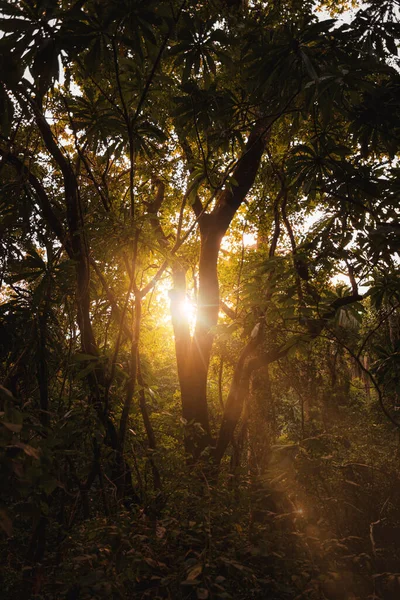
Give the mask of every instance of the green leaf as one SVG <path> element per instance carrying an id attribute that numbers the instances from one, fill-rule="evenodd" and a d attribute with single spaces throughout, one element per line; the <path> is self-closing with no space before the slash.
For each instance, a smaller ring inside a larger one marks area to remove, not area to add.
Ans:
<path id="1" fill-rule="evenodd" d="M 22 449 L 25 454 L 38 460 L 40 459 L 40 450 L 29 445 L 21 442 L 17 442 L 13 445 L 18 448 Z"/>
<path id="2" fill-rule="evenodd" d="M 12 402 L 17 402 L 11 391 L 4 387 L 5 386 L 0 385 L 0 398 L 2 401 L 7 403 Z"/>
<path id="3" fill-rule="evenodd" d="M 300 53 L 303 62 L 309 75 L 314 81 L 318 81 L 318 76 L 309 58 L 305 52 L 301 49 L 300 48 Z"/>
<path id="4" fill-rule="evenodd" d="M 12 123 L 14 112 L 14 106 L 9 97 L 3 85 L 0 83 L 0 130 L 4 137 L 8 137 L 10 133 L 12 127 Z"/>
<path id="5" fill-rule="evenodd" d="M 203 567 L 202 564 L 198 564 L 189 570 L 189 571 L 187 575 L 187 581 L 191 581 L 196 579 L 202 572 L 203 571 Z"/>
<path id="6" fill-rule="evenodd" d="M 3 421 L 2 424 L 8 429 L 14 433 L 20 433 L 22 429 L 22 423 L 19 424 L 15 423 L 11 423 Z"/>

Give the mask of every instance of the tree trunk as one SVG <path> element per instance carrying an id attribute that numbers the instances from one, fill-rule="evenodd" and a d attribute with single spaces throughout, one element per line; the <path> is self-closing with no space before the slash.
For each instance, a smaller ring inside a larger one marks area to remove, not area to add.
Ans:
<path id="1" fill-rule="evenodd" d="M 232 220 L 253 184 L 259 168 L 267 136 L 268 128 L 261 119 L 255 126 L 248 139 L 245 150 L 232 173 L 235 186 L 228 186 L 217 195 L 216 205 L 210 214 L 204 214 L 198 197 L 194 209 L 197 213 L 200 231 L 201 243 L 199 266 L 198 308 L 195 331 L 191 339 L 187 320 L 179 313 L 179 302 L 185 301 L 185 285 L 181 275 L 174 273 L 174 289 L 171 295 L 171 309 L 174 331 L 179 381 L 181 390 L 182 412 L 184 418 L 189 426 L 185 436 L 185 450 L 195 461 L 207 445 L 211 444 L 211 434 L 208 415 L 207 392 L 208 371 L 214 334 L 213 329 L 218 323 L 219 302 L 218 259 L 221 242 Z"/>
<path id="2" fill-rule="evenodd" d="M 207 394 L 207 384 L 209 363 L 214 335 L 212 329 L 217 323 L 219 307 L 219 290 L 217 270 L 218 253 L 222 237 L 216 228 L 210 229 L 203 226 L 201 230 L 201 245 L 199 269 L 199 285 L 198 308 L 195 331 L 190 346 L 185 376 L 181 383 L 181 391 L 183 416 L 188 423 L 198 423 L 203 430 L 198 432 L 197 446 L 196 450 L 191 442 L 187 444 L 191 454 L 198 455 L 211 441 L 211 437 L 208 413 Z"/>

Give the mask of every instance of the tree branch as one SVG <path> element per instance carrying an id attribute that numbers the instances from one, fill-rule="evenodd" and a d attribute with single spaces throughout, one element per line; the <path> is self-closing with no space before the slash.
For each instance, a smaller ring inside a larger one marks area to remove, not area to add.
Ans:
<path id="1" fill-rule="evenodd" d="M 54 211 L 49 198 L 42 184 L 38 179 L 23 162 L 23 161 L 13 154 L 5 151 L 0 148 L 0 154 L 6 162 L 15 167 L 20 173 L 29 183 L 35 191 L 43 217 L 61 243 L 66 249 L 68 254 L 71 255 L 72 251 L 71 247 L 63 226 Z"/>

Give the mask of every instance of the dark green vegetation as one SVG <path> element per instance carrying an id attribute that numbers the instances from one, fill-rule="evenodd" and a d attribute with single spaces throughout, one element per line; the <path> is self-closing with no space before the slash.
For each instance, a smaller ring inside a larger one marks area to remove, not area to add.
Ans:
<path id="1" fill-rule="evenodd" d="M 394 600 L 400 598 L 400 364 L 399 187 L 400 79 L 397 68 L 398 1 L 371 0 L 353 13 L 351 23 L 318 18 L 312 1 L 288 0 L 265 2 L 114 0 L 1 0 L 0 120 L 1 386 L 0 391 L 0 550 L 2 599 L 263 599 Z M 347 3 L 320 2 L 335 17 Z"/>

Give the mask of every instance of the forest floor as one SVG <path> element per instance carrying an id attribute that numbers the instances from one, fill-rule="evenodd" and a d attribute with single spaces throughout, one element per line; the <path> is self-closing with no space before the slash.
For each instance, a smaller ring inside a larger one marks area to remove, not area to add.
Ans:
<path id="1" fill-rule="evenodd" d="M 0 559 L 2 563 L 2 600 L 19 600 L 23 597 L 40 600 L 400 600 L 400 479 L 396 469 L 398 460 L 394 442 L 391 460 L 387 460 L 387 439 L 374 435 L 375 445 L 371 445 L 369 433 L 361 423 L 358 431 L 351 422 L 347 427 L 358 440 L 357 446 L 348 443 L 348 436 L 342 422 L 336 430 L 304 439 L 296 443 L 282 443 L 273 448 L 268 460 L 259 471 L 241 470 L 233 476 L 225 475 L 211 485 L 201 470 L 197 473 L 184 473 L 159 495 L 150 492 L 146 504 L 123 509 L 107 516 L 103 514 L 100 494 L 93 494 L 91 501 L 91 518 L 83 520 L 77 504 L 75 521 L 66 530 L 54 521 L 48 523 L 46 555 L 42 563 L 29 566 L 26 561 L 27 520 L 22 517 L 16 522 L 14 536 L 0 545 Z"/>

